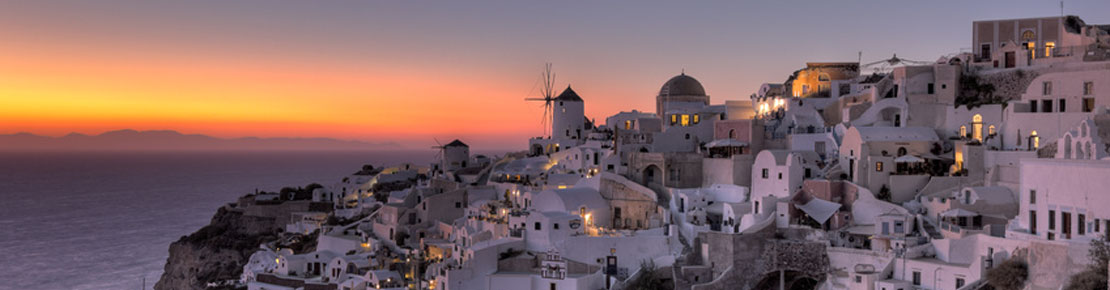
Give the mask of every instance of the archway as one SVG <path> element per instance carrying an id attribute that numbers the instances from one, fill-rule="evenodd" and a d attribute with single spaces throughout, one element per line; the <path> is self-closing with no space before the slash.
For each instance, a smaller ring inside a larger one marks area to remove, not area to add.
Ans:
<path id="1" fill-rule="evenodd" d="M 543 146 L 538 144 L 533 144 L 535 145 L 532 145 L 531 155 L 534 156 L 542 155 L 543 153 Z"/>
<path id="2" fill-rule="evenodd" d="M 650 186 L 656 183 L 662 179 L 662 171 L 658 166 L 654 165 L 648 165 L 642 172 L 642 181 L 645 186 Z"/>

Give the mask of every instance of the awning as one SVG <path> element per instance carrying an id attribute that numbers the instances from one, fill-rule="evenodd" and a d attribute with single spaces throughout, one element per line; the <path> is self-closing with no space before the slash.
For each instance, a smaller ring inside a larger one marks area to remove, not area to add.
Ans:
<path id="1" fill-rule="evenodd" d="M 921 163 L 925 162 L 925 160 L 919 157 L 911 155 L 903 155 L 903 156 L 896 158 L 895 161 L 897 163 Z"/>
<path id="2" fill-rule="evenodd" d="M 796 204 L 794 205 L 822 225 L 841 208 L 841 204 L 815 198 L 803 205 Z"/>
<path id="3" fill-rule="evenodd" d="M 977 213 L 962 209 L 956 208 L 958 209 L 953 209 L 946 211 L 941 214 L 942 217 L 969 217 L 978 216 L 979 214 Z"/>
<path id="4" fill-rule="evenodd" d="M 727 147 L 744 147 L 748 146 L 748 143 L 740 141 L 733 139 L 718 139 L 706 144 L 706 148 Z"/>

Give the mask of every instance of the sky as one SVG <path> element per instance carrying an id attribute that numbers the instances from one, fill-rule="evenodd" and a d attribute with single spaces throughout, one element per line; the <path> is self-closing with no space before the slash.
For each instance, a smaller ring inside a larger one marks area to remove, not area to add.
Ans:
<path id="1" fill-rule="evenodd" d="M 542 104 L 522 100 L 540 95 L 537 83 L 545 62 L 553 63 L 558 88 L 571 85 L 585 101 L 587 116 L 600 122 L 619 111 L 654 111 L 654 98 L 664 81 L 683 71 L 701 81 L 714 103 L 746 99 L 763 83 L 780 82 L 808 61 L 857 61 L 861 53 L 864 64 L 892 56 L 929 62 L 942 56 L 970 50 L 972 20 L 1059 16 L 1059 1 L 749 1 L 463 1 L 245 1 L 207 0 L 176 1 L 116 0 L 80 1 L 0 0 L 0 134 L 25 132 L 56 137 L 73 132 L 92 134 L 121 129 L 169 130 L 220 137 L 322 137 L 373 142 L 396 142 L 415 149 L 458 138 L 480 149 L 524 149 L 529 137 L 542 135 Z M 1110 7 L 1110 1 L 1065 1 L 1063 13 L 1080 16 L 1090 24 L 1110 23 Z"/>

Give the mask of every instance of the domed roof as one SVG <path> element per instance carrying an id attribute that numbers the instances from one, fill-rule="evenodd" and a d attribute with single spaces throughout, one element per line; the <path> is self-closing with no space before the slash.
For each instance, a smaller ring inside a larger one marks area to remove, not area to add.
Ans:
<path id="1" fill-rule="evenodd" d="M 662 87 L 659 94 L 664 96 L 669 95 L 684 95 L 705 96 L 706 94 L 702 84 L 694 78 L 683 73 L 672 78 L 665 83 Z"/>

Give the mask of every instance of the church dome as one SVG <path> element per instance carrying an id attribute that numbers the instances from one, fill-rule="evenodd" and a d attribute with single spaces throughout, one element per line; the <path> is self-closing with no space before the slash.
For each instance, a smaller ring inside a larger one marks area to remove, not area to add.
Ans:
<path id="1" fill-rule="evenodd" d="M 674 95 L 675 96 L 685 95 L 700 96 L 705 96 L 706 94 L 704 89 L 700 82 L 693 78 L 683 73 L 668 80 L 662 87 L 659 94 L 662 96 Z"/>

